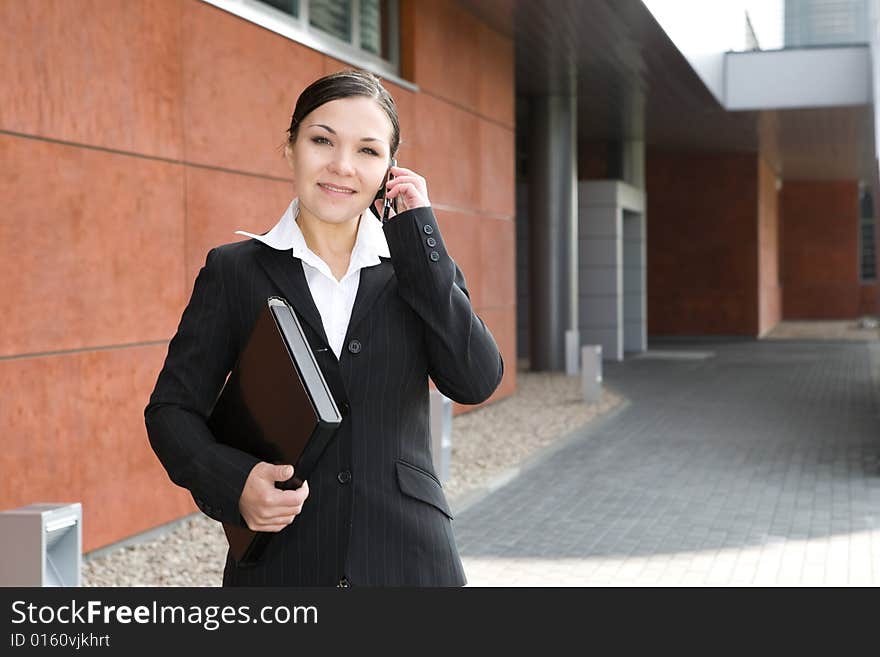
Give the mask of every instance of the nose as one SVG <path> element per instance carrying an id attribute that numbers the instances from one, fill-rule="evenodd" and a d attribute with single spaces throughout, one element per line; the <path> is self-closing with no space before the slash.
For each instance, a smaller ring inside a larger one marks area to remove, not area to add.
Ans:
<path id="1" fill-rule="evenodd" d="M 332 173 L 341 176 L 351 176 L 355 174 L 355 169 L 352 163 L 351 155 L 344 151 L 344 149 L 338 149 L 334 152 L 334 156 L 329 163 L 328 167 Z"/>

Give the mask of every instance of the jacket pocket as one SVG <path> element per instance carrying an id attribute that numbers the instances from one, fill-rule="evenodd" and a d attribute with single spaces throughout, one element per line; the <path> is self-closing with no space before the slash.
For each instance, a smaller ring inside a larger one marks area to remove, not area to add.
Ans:
<path id="1" fill-rule="evenodd" d="M 449 507 L 441 486 L 438 480 L 428 472 L 407 462 L 397 459 L 396 464 L 397 477 L 401 491 L 405 494 L 435 507 L 452 520 L 453 516 Z"/>

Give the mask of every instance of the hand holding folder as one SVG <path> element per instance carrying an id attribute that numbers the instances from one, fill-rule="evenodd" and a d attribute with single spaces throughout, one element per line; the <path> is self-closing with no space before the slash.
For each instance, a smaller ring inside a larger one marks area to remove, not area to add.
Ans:
<path id="1" fill-rule="evenodd" d="M 292 475 L 292 465 L 275 465 L 265 462 L 260 462 L 252 469 L 242 492 L 239 505 L 242 517 L 250 527 L 271 533 L 281 531 L 299 514 L 309 495 L 308 480 L 304 481 L 303 485 L 293 490 L 278 490 Z"/>
<path id="2" fill-rule="evenodd" d="M 274 483 L 278 489 L 297 489 L 307 479 L 343 418 L 295 313 L 286 300 L 273 296 L 259 315 L 248 339 L 208 418 L 208 426 L 218 441 L 247 452 L 270 464 L 293 464 L 295 471 L 289 480 Z M 231 551 L 239 566 L 252 565 L 257 562 L 274 534 L 270 532 L 256 532 L 247 527 L 224 522 L 224 528 Z"/>

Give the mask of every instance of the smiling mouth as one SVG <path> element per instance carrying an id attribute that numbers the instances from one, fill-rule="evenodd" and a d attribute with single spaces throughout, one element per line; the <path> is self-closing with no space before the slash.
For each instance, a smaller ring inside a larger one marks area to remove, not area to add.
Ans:
<path id="1" fill-rule="evenodd" d="M 324 183 L 317 183 L 321 188 L 332 193 L 350 195 L 355 193 L 355 190 L 345 187 L 339 187 L 332 185 Z"/>

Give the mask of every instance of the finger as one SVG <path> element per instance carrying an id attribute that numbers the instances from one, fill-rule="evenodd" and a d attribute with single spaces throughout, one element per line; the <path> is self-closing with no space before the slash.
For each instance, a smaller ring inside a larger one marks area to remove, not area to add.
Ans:
<path id="1" fill-rule="evenodd" d="M 283 523 L 285 524 L 267 525 L 258 525 L 250 528 L 254 531 L 274 533 L 279 532 L 288 526 L 289 526 L 289 523 Z"/>
<path id="2" fill-rule="evenodd" d="M 293 474 L 294 470 L 293 466 L 281 464 L 283 465 L 276 465 L 272 466 L 268 469 L 268 473 L 271 477 L 273 481 L 287 481 Z"/>
<path id="3" fill-rule="evenodd" d="M 258 514 L 251 518 L 251 522 L 256 526 L 270 526 L 288 524 L 302 512 L 302 508 L 298 508 L 290 512 L 281 513 L 277 510 L 273 510 L 262 515 Z"/>
<path id="4" fill-rule="evenodd" d="M 257 510 L 256 515 L 259 522 L 266 522 L 276 518 L 298 514 L 302 511 L 303 504 L 296 504 L 292 505 L 275 505 L 265 506 Z"/>
<path id="5" fill-rule="evenodd" d="M 416 172 L 410 169 L 404 167 L 394 166 L 395 167 L 390 167 L 390 171 L 395 177 L 409 175 L 420 177 Z"/>
<path id="6" fill-rule="evenodd" d="M 391 180 L 386 184 L 389 189 L 404 183 L 410 183 L 414 185 L 419 188 L 426 188 L 424 179 L 419 178 L 411 176 L 400 176 L 402 177 L 397 177 Z"/>
<path id="7" fill-rule="evenodd" d="M 274 503 L 263 505 L 260 509 L 261 514 L 265 517 L 266 516 L 290 514 L 296 509 L 300 509 L 305 503 L 305 496 L 300 496 L 299 498 L 291 500 L 277 501 Z"/>
<path id="8" fill-rule="evenodd" d="M 402 194 L 406 194 L 408 189 L 410 194 L 412 190 L 418 191 L 418 188 L 411 182 L 404 181 L 397 184 L 390 188 L 387 194 L 389 198 L 393 198 L 398 197 Z"/>
<path id="9" fill-rule="evenodd" d="M 293 490 L 278 490 L 278 494 L 273 496 L 275 497 L 269 501 L 272 506 L 292 506 L 301 505 L 309 495 L 309 489 L 307 483 L 304 482 L 300 488 Z"/>
<path id="10" fill-rule="evenodd" d="M 427 196 L 412 183 L 404 183 L 388 192 L 390 198 L 398 198 L 404 202 L 407 208 L 427 205 Z"/>
<path id="11" fill-rule="evenodd" d="M 299 506 L 295 511 L 287 513 L 280 513 L 260 520 L 260 522 L 266 525 L 271 525 L 290 524 L 296 516 L 298 516 L 302 510 Z"/>
<path id="12" fill-rule="evenodd" d="M 290 524 L 285 517 L 284 522 L 264 522 L 254 518 L 250 518 L 247 522 L 247 527 L 253 531 L 275 532 L 279 531 Z"/>

